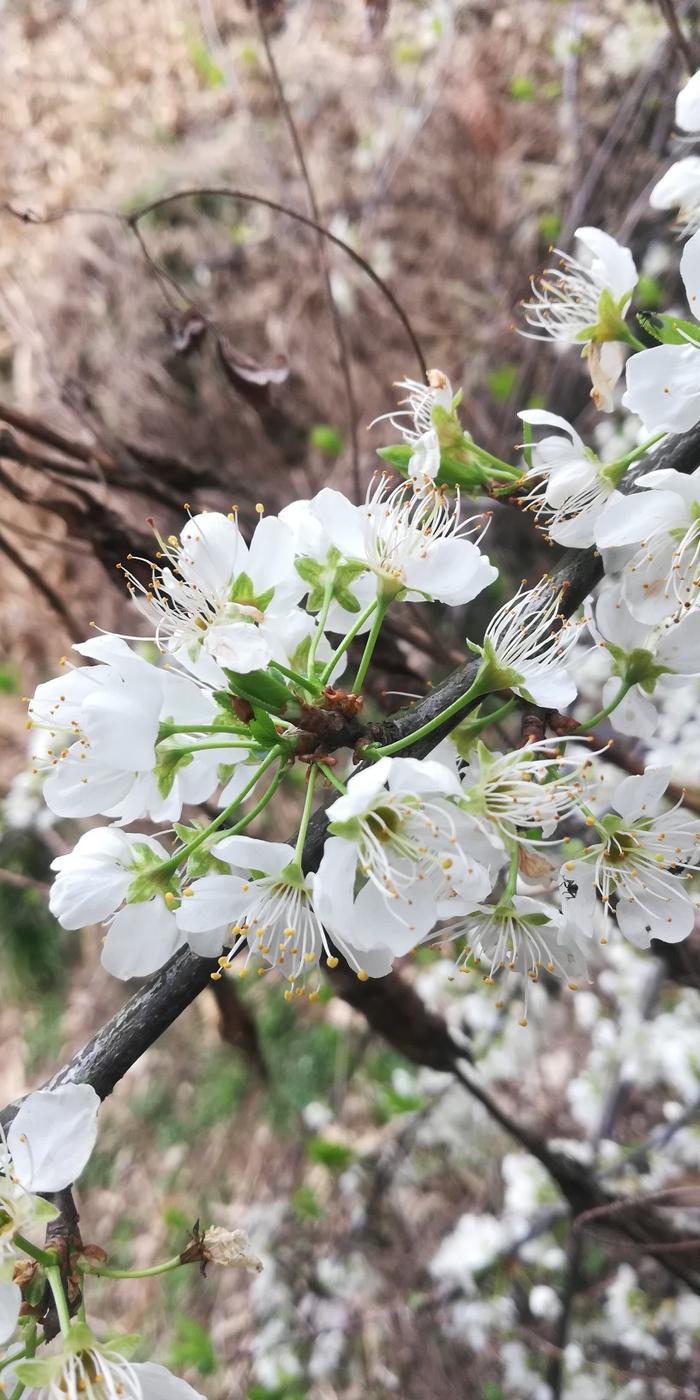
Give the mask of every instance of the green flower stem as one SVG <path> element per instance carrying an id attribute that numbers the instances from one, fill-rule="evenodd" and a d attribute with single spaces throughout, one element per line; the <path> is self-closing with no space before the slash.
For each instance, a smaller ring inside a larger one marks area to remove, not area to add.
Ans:
<path id="1" fill-rule="evenodd" d="M 283 746 L 276 744 L 268 753 L 248 782 L 235 799 L 206 827 L 167 861 L 158 866 L 159 874 L 168 875 L 172 873 L 217 830 L 226 822 L 252 789 L 270 765 L 285 752 Z"/>
<path id="2" fill-rule="evenodd" d="M 276 671 L 297 686 L 305 690 L 316 698 L 319 692 L 319 687 L 315 681 L 304 676 L 296 670 L 289 668 L 278 662 L 271 660 L 268 664 L 270 669 Z"/>
<path id="3" fill-rule="evenodd" d="M 24 1346 L 22 1349 L 8 1356 L 0 1362 L 0 1371 L 20 1360 L 27 1358 L 27 1350 Z"/>
<path id="4" fill-rule="evenodd" d="M 370 632 L 367 639 L 364 650 L 352 687 L 353 693 L 359 693 L 364 682 L 379 636 L 383 622 L 389 606 L 389 601 L 385 599 L 380 599 Z"/>
<path id="5" fill-rule="evenodd" d="M 345 795 L 347 791 L 346 784 L 341 781 L 334 773 L 330 767 L 322 762 L 318 762 L 317 766 L 319 770 L 324 776 L 336 789 L 340 794 Z"/>
<path id="6" fill-rule="evenodd" d="M 162 723 L 159 727 L 158 738 L 157 742 L 176 734 L 184 733 L 203 734 L 233 734 L 244 735 L 248 732 L 245 726 L 238 724 L 229 725 L 219 724 L 200 724 L 195 722 L 190 724 L 180 724 Z"/>
<path id="7" fill-rule="evenodd" d="M 514 480 L 522 476 L 522 470 L 518 467 L 512 465 L 493 455 L 482 447 L 472 444 L 472 449 L 478 457 L 490 467 L 490 475 L 505 480 Z"/>
<path id="8" fill-rule="evenodd" d="M 314 763 L 310 768 L 307 781 L 304 805 L 297 837 L 294 860 L 300 864 L 313 807 L 314 790 L 317 774 L 317 767 Z"/>
<path id="9" fill-rule="evenodd" d="M 650 347 L 644 345 L 623 322 L 618 329 L 615 339 L 622 343 L 627 344 L 637 351 L 645 350 Z"/>
<path id="10" fill-rule="evenodd" d="M 467 720 L 464 724 L 464 728 L 460 731 L 467 737 L 479 733 L 484 729 L 506 717 L 517 707 L 518 702 L 516 697 L 510 697 L 504 704 L 482 716 L 477 717 L 473 721 Z"/>
<path id="11" fill-rule="evenodd" d="M 116 1269 L 84 1258 L 80 1260 L 78 1266 L 81 1273 L 118 1280 L 148 1278 L 167 1273 L 183 1266 L 183 1261 L 179 1255 L 159 1264 L 142 1269 Z"/>
<path id="12" fill-rule="evenodd" d="M 364 624 L 380 605 L 380 600 L 376 597 L 358 616 L 346 635 L 326 665 L 320 677 L 320 685 L 326 685 L 337 663 L 345 653 Z"/>
<path id="13" fill-rule="evenodd" d="M 316 628 L 311 638 L 307 664 L 307 673 L 309 677 L 313 676 L 318 645 L 324 630 L 333 598 L 336 578 L 335 572 L 325 583 L 324 594 L 321 608 L 316 619 Z"/>
<path id="14" fill-rule="evenodd" d="M 25 1390 L 24 1382 L 18 1381 L 9 1399 L 10 1400 L 20 1400 Z"/>
<path id="15" fill-rule="evenodd" d="M 510 861 L 508 874 L 505 886 L 502 894 L 498 903 L 510 903 L 513 897 L 516 892 L 519 867 L 519 848 L 517 844 L 513 843 L 510 853 Z"/>
<path id="16" fill-rule="evenodd" d="M 48 1268 L 56 1265 L 57 1257 L 56 1252 L 44 1250 L 34 1245 L 20 1233 L 15 1233 L 13 1237 L 13 1242 L 25 1253 L 45 1268 Z"/>
<path id="17" fill-rule="evenodd" d="M 71 1324 L 69 1310 L 59 1266 L 55 1263 L 46 1268 L 47 1280 L 52 1292 L 62 1336 L 66 1337 L 70 1334 Z"/>
<path id="18" fill-rule="evenodd" d="M 459 697 L 449 706 L 417 730 L 390 744 L 371 748 L 371 754 L 372 758 L 388 756 L 398 753 L 404 748 L 414 744 L 421 739 L 425 737 L 454 717 L 466 706 L 486 693 L 481 688 L 482 682 L 479 674 L 473 684 L 465 694 Z"/>
<path id="19" fill-rule="evenodd" d="M 174 748 L 170 752 L 184 755 L 208 750 L 217 751 L 227 749 L 249 749 L 254 746 L 254 741 L 250 737 L 233 740 L 228 740 L 220 743 L 215 740 Z"/>
<path id="20" fill-rule="evenodd" d="M 285 765 L 281 763 L 279 768 L 268 788 L 258 801 L 240 821 L 228 829 L 228 835 L 235 835 L 246 829 L 250 824 L 269 803 L 283 780 L 285 773 Z"/>
<path id="21" fill-rule="evenodd" d="M 620 704 L 628 693 L 633 687 L 633 683 L 623 679 L 618 690 L 610 703 L 598 712 L 590 719 L 577 727 L 572 737 L 588 732 L 593 729 L 613 712 Z"/>
<path id="22" fill-rule="evenodd" d="M 628 466 L 642 457 L 646 454 L 648 450 L 668 435 L 664 430 L 654 435 L 645 442 L 618 460 L 617 464 Z"/>

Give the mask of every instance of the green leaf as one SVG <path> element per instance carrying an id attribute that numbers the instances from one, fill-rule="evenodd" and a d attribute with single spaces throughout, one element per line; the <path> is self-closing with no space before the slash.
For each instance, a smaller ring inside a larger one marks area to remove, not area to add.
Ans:
<path id="1" fill-rule="evenodd" d="M 340 1171 L 347 1167 L 355 1158 L 355 1154 L 352 1149 L 341 1143 L 317 1136 L 309 1139 L 306 1144 L 306 1153 L 310 1160 L 333 1170 Z"/>
<path id="2" fill-rule="evenodd" d="M 538 231 L 542 239 L 551 244 L 555 243 L 561 231 L 561 226 L 562 222 L 559 214 L 553 211 L 546 211 L 541 213 L 538 219 Z M 544 406 L 541 404 L 535 405 L 529 404 L 528 407 L 537 406 Z"/>
<path id="3" fill-rule="evenodd" d="M 255 706 L 278 713 L 285 709 L 290 699 L 289 693 L 285 685 L 268 671 L 259 670 L 241 674 L 224 667 L 227 677 L 235 693 Z"/>
<path id="4" fill-rule="evenodd" d="M 313 1188 L 307 1184 L 302 1184 L 292 1193 L 292 1208 L 295 1214 L 299 1219 L 314 1220 L 321 1218 L 323 1214 L 323 1209 Z"/>
<path id="5" fill-rule="evenodd" d="M 337 457 L 343 449 L 343 438 L 339 430 L 330 424 L 315 424 L 311 429 L 309 435 L 310 444 L 320 450 L 326 457 Z"/>
<path id="6" fill-rule="evenodd" d="M 175 1326 L 176 1338 L 170 1350 L 169 1364 L 176 1372 L 189 1367 L 196 1369 L 201 1375 L 213 1375 L 217 1369 L 217 1359 L 209 1333 L 201 1324 L 192 1317 L 182 1315 L 177 1318 Z"/>
<path id="7" fill-rule="evenodd" d="M 189 44 L 189 57 L 198 76 L 205 87 L 212 88 L 222 86 L 225 81 L 223 70 L 214 61 L 205 45 L 199 40 L 195 40 Z"/>
<path id="8" fill-rule="evenodd" d="M 487 383 L 490 394 L 495 401 L 501 403 L 506 402 L 510 397 L 515 387 L 519 372 L 516 364 L 504 363 L 493 370 L 487 377 Z"/>
<path id="9" fill-rule="evenodd" d="M 663 298 L 663 291 L 657 279 L 647 274 L 640 274 L 635 292 L 635 299 L 642 310 L 655 311 L 661 305 Z"/>
<path id="10" fill-rule="evenodd" d="M 536 86 L 532 79 L 522 75 L 513 77 L 509 84 L 510 95 L 516 100 L 521 101 L 531 100 L 536 94 Z"/>
<path id="11" fill-rule="evenodd" d="M 666 314 L 653 314 L 648 316 L 638 315 L 637 319 L 642 327 L 655 339 L 663 344 L 683 345 L 690 343 L 694 345 L 700 345 L 700 325 L 694 321 L 690 321 Z"/>

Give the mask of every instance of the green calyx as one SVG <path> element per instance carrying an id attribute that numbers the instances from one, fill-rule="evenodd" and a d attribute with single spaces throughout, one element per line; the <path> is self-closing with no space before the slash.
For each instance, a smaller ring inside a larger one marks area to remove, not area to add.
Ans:
<path id="1" fill-rule="evenodd" d="M 138 843 L 133 848 L 134 859 L 132 869 L 136 872 L 127 890 L 126 900 L 127 904 L 144 902 L 159 895 L 164 899 L 169 908 L 175 908 L 179 903 L 178 888 L 173 878 L 156 853 L 146 843 Z"/>
<path id="2" fill-rule="evenodd" d="M 481 647 L 467 639 L 467 647 L 482 658 L 478 673 L 470 692 L 473 698 L 490 693 L 519 687 L 525 697 L 528 693 L 522 689 L 524 677 L 512 668 L 505 667 L 499 662 L 490 639 L 487 637 Z"/>
<path id="3" fill-rule="evenodd" d="M 281 871 L 278 877 L 279 882 L 296 889 L 300 891 L 306 891 L 306 878 L 299 862 L 294 860 L 285 866 Z"/>
<path id="4" fill-rule="evenodd" d="M 606 287 L 600 294 L 598 305 L 598 322 L 583 328 L 577 335 L 576 340 L 587 343 L 602 343 L 612 341 L 629 341 L 630 333 L 624 318 L 631 294 L 626 293 L 616 302 Z"/>
<path id="5" fill-rule="evenodd" d="M 330 589 L 331 599 L 348 612 L 352 614 L 360 611 L 361 604 L 352 589 L 352 585 L 367 566 L 360 560 L 343 561 L 339 551 L 332 546 L 324 562 L 308 557 L 299 558 L 295 562 L 296 569 L 302 579 L 309 587 L 307 610 L 312 613 L 320 612 L 324 605 L 327 587 Z"/>
<path id="6" fill-rule="evenodd" d="M 630 687 L 638 685 L 648 694 L 652 694 L 660 676 L 671 673 L 670 668 L 657 663 L 652 652 L 644 648 L 635 648 L 628 652 L 616 645 L 608 642 L 606 646 L 613 658 L 613 673 Z"/>
<path id="7" fill-rule="evenodd" d="M 263 615 L 274 596 L 274 587 L 256 595 L 252 579 L 245 573 L 241 573 L 232 583 L 229 592 L 229 601 L 237 606 L 254 608 Z"/>

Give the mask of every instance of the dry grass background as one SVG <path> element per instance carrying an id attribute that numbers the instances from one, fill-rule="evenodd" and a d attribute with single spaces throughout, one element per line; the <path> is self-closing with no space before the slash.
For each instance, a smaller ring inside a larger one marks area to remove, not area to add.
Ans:
<path id="1" fill-rule="evenodd" d="M 373 264 L 401 299 L 427 356 L 465 388 L 465 422 L 495 452 L 513 450 L 516 408 L 535 393 L 565 414 L 586 413 L 587 391 L 574 359 L 559 360 L 513 334 L 514 310 L 559 224 L 565 240 L 579 222 L 604 221 L 642 253 L 652 234 L 641 195 L 665 148 L 680 67 L 652 4 L 615 0 L 599 3 L 393 0 L 385 30 L 372 39 L 362 0 L 290 0 L 272 43 L 324 222 Z M 438 1332 L 424 1296 L 426 1259 L 457 1214 L 499 1190 L 483 1162 L 505 1145 L 480 1118 L 467 1128 L 480 1139 L 481 1156 L 450 1153 L 440 1141 L 420 1153 L 416 1181 L 392 1184 L 375 1210 L 355 1219 L 352 1191 L 338 1191 L 339 1170 L 310 1161 L 298 1115 L 305 1099 L 331 1097 L 335 1138 L 362 1155 L 365 1186 L 406 1125 L 384 1110 L 393 1064 L 340 1003 L 300 1012 L 304 1035 L 274 1003 L 258 1006 L 272 1078 L 267 1086 L 219 1040 L 214 1001 L 205 995 L 131 1075 L 104 1113 L 104 1134 L 83 1203 L 86 1238 L 115 1239 L 124 1259 L 147 1264 L 200 1214 L 259 1228 L 280 1212 L 278 1267 L 290 1298 L 328 1299 L 318 1260 L 363 1256 L 372 1271 L 351 1302 L 348 1346 L 332 1380 L 279 1391 L 280 1400 L 471 1395 L 463 1376 L 475 1362 Z M 149 248 L 243 356 L 288 358 L 290 377 L 274 391 L 274 416 L 262 418 L 223 377 L 210 336 L 188 360 L 175 355 L 161 289 L 126 226 L 84 212 L 40 226 L 0 216 L 0 396 L 78 439 L 105 448 L 124 440 L 212 471 L 216 482 L 194 496 L 194 505 L 265 499 L 271 508 L 328 480 L 350 482 L 348 412 L 314 236 L 268 210 L 213 199 L 183 202 L 142 226 Z M 73 207 L 129 210 L 180 187 L 226 184 L 306 210 L 307 195 L 277 102 L 253 10 L 239 0 L 20 0 L 0 8 L 0 175 L 2 204 L 52 217 Z M 144 1329 L 163 1360 L 179 1327 L 184 1372 L 213 1399 L 248 1393 L 254 1325 L 245 1280 L 227 1275 L 182 1284 L 118 1286 L 96 1296 L 105 1324 Z M 68 986 L 39 946 L 34 964 L 41 998 L 19 979 L 0 1008 L 0 1097 L 9 1098 L 38 1080 L 118 1004 L 123 990 L 103 977 L 89 934 Z M 30 503 L 3 494 L 2 518 L 84 631 L 95 614 L 103 626 L 126 625 L 124 597 L 45 502 L 66 490 L 25 467 L 15 473 Z M 418 370 L 401 326 L 361 271 L 334 249 L 327 254 L 352 362 L 363 482 L 369 478 L 381 433 L 369 437 L 364 426 L 392 404 L 392 381 Z M 0 645 L 25 690 L 50 671 L 71 638 L 14 564 L 2 559 Z M 543 1114 L 560 1100 L 578 1053 L 565 1012 L 554 1004 L 549 1014 L 564 1038 L 550 1066 L 533 1061 L 526 1099 Z M 22 710 L 16 693 L 0 696 L 5 778 L 23 762 Z M 149 508 L 144 499 L 98 479 L 90 489 L 141 530 Z M 307 436 L 320 423 L 342 435 L 342 451 L 328 458 Z M 211 1328 L 218 1361 L 209 1375 L 207 1347 L 187 1333 L 187 1317 Z M 503 559 L 533 547 L 513 526 L 514 536 L 495 544 Z M 472 1372 L 474 1386 L 496 1366 L 487 1349 Z"/>

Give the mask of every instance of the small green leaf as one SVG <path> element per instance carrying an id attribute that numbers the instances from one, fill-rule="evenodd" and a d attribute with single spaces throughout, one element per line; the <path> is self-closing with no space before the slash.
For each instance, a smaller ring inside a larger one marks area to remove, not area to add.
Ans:
<path id="1" fill-rule="evenodd" d="M 225 80 L 223 71 L 216 63 L 203 43 L 198 39 L 189 44 L 189 57 L 196 72 L 205 87 L 212 88 L 222 86 Z"/>
<path id="2" fill-rule="evenodd" d="M 658 280 L 647 274 L 640 274 L 635 293 L 635 299 L 642 310 L 654 311 L 661 305 L 663 298 L 663 292 Z"/>
<path id="3" fill-rule="evenodd" d="M 321 1218 L 323 1214 L 323 1209 L 313 1188 L 307 1184 L 302 1184 L 292 1193 L 292 1208 L 296 1216 L 300 1219 L 313 1220 Z"/>
<path id="4" fill-rule="evenodd" d="M 355 1155 L 352 1149 L 341 1143 L 317 1136 L 309 1139 L 306 1145 L 306 1153 L 310 1160 L 335 1171 L 344 1170 L 354 1159 Z"/>
<path id="5" fill-rule="evenodd" d="M 319 449 L 326 457 L 337 457 L 343 449 L 343 438 L 339 430 L 331 425 L 321 423 L 313 426 L 310 431 L 309 438 L 311 445 Z"/>
<path id="6" fill-rule="evenodd" d="M 561 218 L 559 214 L 553 211 L 546 211 L 541 213 L 538 219 L 538 231 L 542 239 L 549 244 L 555 243 L 561 231 Z"/>
<path id="7" fill-rule="evenodd" d="M 509 399 L 515 387 L 519 373 L 517 365 L 505 363 L 495 368 L 488 376 L 487 381 L 489 392 L 496 402 L 503 403 Z"/>
<path id="8" fill-rule="evenodd" d="M 536 94 L 536 86 L 532 79 L 522 75 L 512 77 L 509 86 L 510 95 L 516 100 L 521 101 L 531 100 Z"/>
<path id="9" fill-rule="evenodd" d="M 211 1339 L 207 1330 L 192 1317 L 182 1315 L 175 1320 L 176 1339 L 171 1347 L 169 1363 L 173 1370 L 178 1371 L 192 1366 L 202 1375 L 213 1375 L 217 1369 L 217 1359 Z"/>

